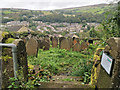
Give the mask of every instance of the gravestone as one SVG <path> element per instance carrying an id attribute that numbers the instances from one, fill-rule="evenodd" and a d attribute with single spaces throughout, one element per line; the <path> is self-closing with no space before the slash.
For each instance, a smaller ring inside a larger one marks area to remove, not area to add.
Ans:
<path id="1" fill-rule="evenodd" d="M 61 41 L 65 39 L 65 37 L 59 37 L 59 49 L 61 46 Z"/>
<path id="2" fill-rule="evenodd" d="M 28 40 L 32 38 L 32 35 L 30 34 L 27 36 Z"/>
<path id="3" fill-rule="evenodd" d="M 58 44 L 58 39 L 55 37 L 53 37 L 52 40 L 52 46 L 53 48 L 57 48 Z"/>
<path id="4" fill-rule="evenodd" d="M 28 79 L 28 68 L 27 55 L 25 44 L 23 40 L 21 39 L 17 39 L 12 43 L 15 44 L 17 47 L 17 54 L 18 66 L 23 68 L 21 69 L 23 72 L 23 77 L 26 82 Z M 21 73 L 20 72 L 20 74 L 21 74 Z"/>
<path id="5" fill-rule="evenodd" d="M 70 47 L 71 49 L 73 45 L 73 39 L 72 38 L 68 38 L 69 43 Z"/>
<path id="6" fill-rule="evenodd" d="M 50 38 L 48 37 L 44 37 L 44 41 L 45 41 L 49 43 L 50 43 Z"/>
<path id="7" fill-rule="evenodd" d="M 3 55 L 2 60 L 2 88 L 7 88 L 10 83 L 9 84 L 9 79 L 10 77 L 14 77 L 13 63 L 12 50 L 11 48 L 5 47 L 7 48 L 3 48 L 2 51 L 2 57 Z M 13 41 L 13 45 L 14 43 L 17 47 L 17 54 L 18 66 L 19 68 L 17 69 L 21 71 L 20 73 L 18 70 L 18 74 L 21 75 L 22 75 L 23 78 L 26 82 L 28 78 L 28 71 L 27 56 L 26 49 L 24 41 L 21 39 L 16 39 Z M 21 73 L 22 72 L 24 73 Z"/>
<path id="8" fill-rule="evenodd" d="M 81 47 L 79 43 L 75 43 L 77 44 L 73 45 L 72 51 L 77 51 L 78 53 L 81 49 Z"/>
<path id="9" fill-rule="evenodd" d="M 44 47 L 43 43 L 44 39 L 41 37 L 37 40 L 38 42 L 38 47 L 39 49 L 43 49 L 43 45 Z"/>
<path id="10" fill-rule="evenodd" d="M 50 43 L 44 40 L 43 40 L 42 44 L 43 42 L 43 50 L 49 50 L 50 46 Z"/>
<path id="11" fill-rule="evenodd" d="M 68 40 L 67 39 L 63 39 L 60 44 L 60 49 L 63 49 L 70 50 L 70 45 Z"/>
<path id="12" fill-rule="evenodd" d="M 33 38 L 32 38 L 28 40 L 26 44 L 26 51 L 28 56 L 37 56 L 38 52 L 38 44 L 37 40 L 36 40 Z"/>
<path id="13" fill-rule="evenodd" d="M 78 42 L 77 41 L 75 38 L 73 41 L 73 45 L 74 45 Z"/>
<path id="14" fill-rule="evenodd" d="M 89 47 L 89 43 L 87 42 L 82 42 L 81 45 L 81 50 L 87 49 Z"/>
<path id="15" fill-rule="evenodd" d="M 100 88 L 117 88 L 115 89 L 120 88 L 120 38 L 110 38 L 107 42 L 108 44 L 109 45 L 104 48 L 108 50 L 104 50 L 107 52 L 108 52 L 109 55 L 107 56 L 111 56 L 113 63 L 112 62 L 111 74 L 108 74 L 103 66 L 100 66 L 100 71 L 97 82 L 97 87 Z"/>
<path id="16" fill-rule="evenodd" d="M 22 39 L 26 45 L 28 39 L 25 37 L 23 38 Z"/>

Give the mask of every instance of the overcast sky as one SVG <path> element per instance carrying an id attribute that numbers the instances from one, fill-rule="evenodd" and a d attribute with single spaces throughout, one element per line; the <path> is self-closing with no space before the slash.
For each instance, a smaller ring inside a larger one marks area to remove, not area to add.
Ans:
<path id="1" fill-rule="evenodd" d="M 0 0 L 0 8 L 22 8 L 26 9 L 39 10 L 51 10 L 64 8 L 77 7 L 89 5 L 99 4 L 104 3 L 108 3 L 114 0 Z"/>

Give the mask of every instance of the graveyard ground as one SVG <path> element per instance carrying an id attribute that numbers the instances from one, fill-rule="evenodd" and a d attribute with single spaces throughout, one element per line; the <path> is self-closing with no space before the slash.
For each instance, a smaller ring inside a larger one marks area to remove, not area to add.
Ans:
<path id="1" fill-rule="evenodd" d="M 95 50 L 98 46 L 98 44 L 91 44 L 88 49 L 84 49 L 86 50 L 80 52 L 70 51 L 64 50 L 66 49 L 51 48 L 48 50 L 44 51 L 41 49 L 39 49 L 37 57 L 32 56 L 28 56 L 29 74 L 29 79 L 36 81 L 38 83 L 50 82 L 49 83 L 49 84 L 54 82 L 57 83 L 70 83 L 68 84 L 75 83 L 84 84 L 88 84 L 90 83 L 90 79 L 91 71 L 93 64 L 93 56 L 95 52 Z M 55 86 L 54 84 L 53 87 Z M 41 85 L 42 87 L 42 84 Z"/>

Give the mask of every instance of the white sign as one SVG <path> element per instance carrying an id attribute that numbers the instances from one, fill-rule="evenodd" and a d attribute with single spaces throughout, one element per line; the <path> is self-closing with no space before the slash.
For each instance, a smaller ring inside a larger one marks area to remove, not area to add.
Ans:
<path id="1" fill-rule="evenodd" d="M 113 61 L 111 58 L 104 53 L 103 52 L 101 63 L 102 67 L 105 69 L 108 74 L 110 74 L 111 69 Z"/>

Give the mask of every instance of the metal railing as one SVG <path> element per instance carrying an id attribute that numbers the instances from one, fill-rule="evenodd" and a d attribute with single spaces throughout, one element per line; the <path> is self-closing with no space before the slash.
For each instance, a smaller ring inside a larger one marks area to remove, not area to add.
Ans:
<path id="1" fill-rule="evenodd" d="M 15 44 L 11 44 L 10 42 L 10 44 L 0 43 L 0 47 L 4 46 L 8 47 L 12 47 L 12 51 L 13 59 L 13 65 L 14 73 L 14 77 L 17 78 L 17 74 L 16 74 L 18 70 L 18 68 L 17 63 L 18 65 L 17 56 L 17 48 Z"/>

